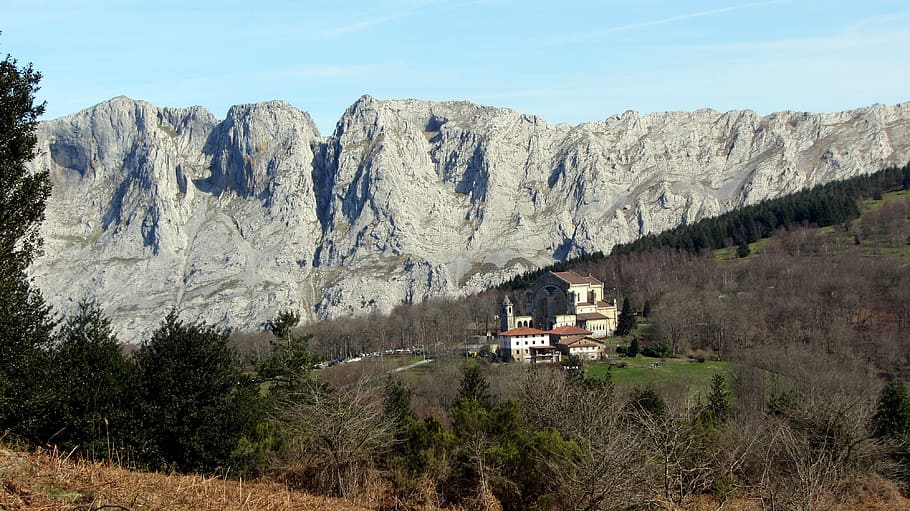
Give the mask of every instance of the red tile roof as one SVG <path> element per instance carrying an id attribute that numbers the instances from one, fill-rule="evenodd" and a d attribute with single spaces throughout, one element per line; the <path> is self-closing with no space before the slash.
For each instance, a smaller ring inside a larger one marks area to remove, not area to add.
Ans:
<path id="1" fill-rule="evenodd" d="M 586 313 L 576 314 L 576 318 L 580 320 L 599 320 L 604 319 L 602 320 L 609 319 L 604 314 L 594 312 L 596 313 Z"/>
<path id="2" fill-rule="evenodd" d="M 593 347 L 600 346 L 603 344 L 599 342 L 586 336 L 578 335 L 580 336 L 573 336 L 562 339 L 557 344 L 570 347 Z"/>
<path id="3" fill-rule="evenodd" d="M 596 304 L 598 308 L 606 307 L 610 307 L 614 305 L 614 304 L 602 300 L 598 300 Z"/>
<path id="4" fill-rule="evenodd" d="M 582 341 L 581 341 L 571 344 L 569 349 L 573 348 L 592 347 L 597 347 L 602 345 L 593 341 L 586 340 Z"/>
<path id="5" fill-rule="evenodd" d="M 564 272 L 551 272 L 556 276 L 566 282 L 573 285 L 583 284 L 596 285 L 600 285 L 604 284 L 592 276 L 583 276 L 578 274 L 573 271 L 566 271 Z"/>
<path id="6" fill-rule="evenodd" d="M 575 342 L 579 341 L 585 337 L 585 335 L 572 335 L 574 336 L 569 336 L 561 338 L 556 344 L 563 345 L 570 345 Z"/>
<path id="7" fill-rule="evenodd" d="M 550 330 L 548 333 L 562 336 L 569 335 L 590 335 L 592 332 L 580 327 L 572 325 L 565 325 Z"/>
<path id="8" fill-rule="evenodd" d="M 500 332 L 499 335 L 502 336 L 516 336 L 539 335 L 547 335 L 547 332 L 540 330 L 526 327 L 522 327 Z"/>

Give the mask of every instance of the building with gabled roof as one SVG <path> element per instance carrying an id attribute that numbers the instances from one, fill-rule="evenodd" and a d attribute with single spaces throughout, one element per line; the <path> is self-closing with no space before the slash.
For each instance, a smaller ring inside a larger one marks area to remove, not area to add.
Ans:
<path id="1" fill-rule="evenodd" d="M 551 337 L 556 337 L 557 339 L 564 336 L 585 335 L 591 335 L 592 332 L 583 328 L 573 325 L 566 325 L 557 327 L 550 330 Z"/>
<path id="2" fill-rule="evenodd" d="M 533 362 L 558 360 L 558 353 L 576 354 L 588 359 L 598 359 L 604 351 L 604 345 L 595 339 L 612 335 L 616 328 L 618 313 L 615 298 L 607 298 L 604 294 L 604 284 L 592 276 L 583 276 L 571 271 L 559 272 L 550 272 L 540 277 L 526 294 L 524 315 L 516 315 L 515 308 L 506 295 L 500 305 L 500 320 L 499 349 L 502 360 Z"/>
<path id="3" fill-rule="evenodd" d="M 556 344 L 556 348 L 564 355 L 568 356 L 572 355 L 584 360 L 597 360 L 603 357 L 605 351 L 605 347 L 604 343 L 587 335 L 571 335 L 561 338 Z"/>
<path id="4" fill-rule="evenodd" d="M 618 312 L 615 297 L 606 297 L 604 293 L 604 284 L 592 276 L 583 276 L 572 271 L 548 272 L 537 279 L 525 296 L 525 316 L 515 316 L 513 311 L 510 320 L 508 311 L 513 307 L 505 298 L 501 314 L 504 327 L 524 326 L 550 330 L 566 326 L 577 327 L 587 330 L 592 337 L 601 338 L 610 335 L 615 331 L 618 317 Z"/>
<path id="5" fill-rule="evenodd" d="M 535 362 L 548 356 L 551 360 L 554 355 L 558 358 L 558 354 L 552 345 L 549 333 L 538 329 L 526 327 L 519 327 L 500 332 L 498 337 L 499 343 L 499 354 L 503 361 L 514 361 Z"/>

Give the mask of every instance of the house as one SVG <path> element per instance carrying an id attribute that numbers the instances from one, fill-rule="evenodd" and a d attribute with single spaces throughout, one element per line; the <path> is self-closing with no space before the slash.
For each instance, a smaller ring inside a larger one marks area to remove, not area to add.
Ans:
<path id="1" fill-rule="evenodd" d="M 592 332 L 583 328 L 573 325 L 563 325 L 549 330 L 552 342 L 558 342 L 561 338 L 571 336 L 590 336 Z"/>
<path id="2" fill-rule="evenodd" d="M 517 316 L 515 307 L 506 295 L 500 305 L 500 332 L 498 337 L 499 353 L 503 361 L 542 362 L 559 362 L 561 354 L 578 356 L 589 361 L 599 359 L 605 351 L 605 345 L 597 339 L 614 333 L 618 314 L 615 300 L 604 298 L 604 284 L 591 276 L 585 277 L 573 272 L 551 272 L 540 277 L 526 295 L 525 314 Z"/>
<path id="3" fill-rule="evenodd" d="M 606 352 L 604 343 L 587 335 L 571 335 L 561 338 L 556 344 L 557 350 L 564 355 L 569 356 L 576 356 L 580 359 L 585 360 L 598 360 L 602 358 Z"/>
<path id="4" fill-rule="evenodd" d="M 517 328 L 535 328 L 545 330 L 551 330 L 563 327 L 576 327 L 586 330 L 588 334 L 596 338 L 602 338 L 612 334 L 616 329 L 618 314 L 615 298 L 606 298 L 604 292 L 604 284 L 592 276 L 583 276 L 572 271 L 550 272 L 538 278 L 525 296 L 524 315 L 516 315 L 514 307 L 507 296 L 504 300 L 500 309 L 501 331 Z"/>
<path id="5" fill-rule="evenodd" d="M 527 327 L 519 327 L 499 332 L 499 356 L 505 361 L 539 362 L 540 361 L 559 361 L 559 354 L 554 346 L 550 342 L 550 333 Z"/>

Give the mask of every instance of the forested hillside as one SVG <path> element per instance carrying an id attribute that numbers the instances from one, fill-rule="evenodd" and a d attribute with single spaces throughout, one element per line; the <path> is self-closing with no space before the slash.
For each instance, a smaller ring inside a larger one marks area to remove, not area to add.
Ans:
<path id="1" fill-rule="evenodd" d="M 910 396 L 907 389 L 910 305 L 910 199 L 906 169 L 888 169 L 862 182 L 820 188 L 649 239 L 612 254 L 575 261 L 573 269 L 596 276 L 622 300 L 625 337 L 608 339 L 620 349 L 594 367 L 570 358 L 562 364 L 502 364 L 488 352 L 473 360 L 466 349 L 496 330 L 495 305 L 505 290 L 493 290 L 462 300 L 427 300 L 364 318 L 334 320 L 299 329 L 300 311 L 280 311 L 260 335 L 233 336 L 208 324 L 182 320 L 175 311 L 164 312 L 157 328 L 128 353 L 99 304 L 83 299 L 62 317 L 48 307 L 25 273 L 42 246 L 38 231 L 49 190 L 49 174 L 28 172 L 24 163 L 34 156 L 36 120 L 43 108 L 33 102 L 39 74 L 8 57 L 0 63 L 0 86 L 5 87 L 0 123 L 0 347 L 0 439 L 20 449 L 66 453 L 62 458 L 33 453 L 34 466 L 81 467 L 93 462 L 143 470 L 238 478 L 220 489 L 242 491 L 244 479 L 259 478 L 258 489 L 282 487 L 364 503 L 375 509 L 718 509 L 727 505 L 744 509 L 901 509 L 909 504 L 897 491 L 910 492 Z M 107 482 L 73 487 L 23 468 L 22 455 L 0 450 L 0 505 L 11 508 L 163 508 L 182 499 L 181 484 L 197 485 L 193 478 L 179 479 L 173 494 L 107 491 Z M 644 353 L 697 367 L 712 358 L 717 364 L 708 384 L 676 381 L 663 385 L 614 382 L 642 345 Z M 423 358 L 408 371 L 386 370 L 384 358 L 406 356 Z M 249 498 L 237 507 L 254 507 Z"/>

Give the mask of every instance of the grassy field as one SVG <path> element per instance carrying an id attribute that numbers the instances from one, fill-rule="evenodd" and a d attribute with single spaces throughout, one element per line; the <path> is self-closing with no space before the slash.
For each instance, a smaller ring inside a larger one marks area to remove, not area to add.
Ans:
<path id="1" fill-rule="evenodd" d="M 824 236 L 828 236 L 833 240 L 837 237 L 839 242 L 835 246 L 850 247 L 854 244 L 854 236 L 864 217 L 868 214 L 880 211 L 885 204 L 891 202 L 901 202 L 910 203 L 910 191 L 901 190 L 884 194 L 880 200 L 867 199 L 860 202 L 860 217 L 852 222 L 852 228 L 845 231 L 839 226 L 826 226 L 817 229 L 817 233 Z M 901 243 L 897 246 L 892 246 L 891 241 L 884 236 L 872 234 L 864 238 L 861 252 L 867 256 L 877 256 L 883 254 L 902 256 L 910 256 L 910 243 Z M 761 239 L 749 245 L 751 255 L 741 259 L 736 254 L 737 247 L 733 246 L 714 250 L 713 255 L 718 262 L 744 261 L 761 255 L 762 249 L 774 244 L 778 244 L 779 240 L 773 237 Z"/>
<path id="2" fill-rule="evenodd" d="M 639 356 L 632 358 L 621 358 L 613 362 L 626 362 L 626 367 L 620 367 L 609 362 L 594 363 L 588 369 L 587 374 L 592 377 L 601 377 L 609 372 L 613 382 L 619 387 L 627 387 L 651 384 L 656 386 L 671 385 L 675 387 L 689 387 L 695 390 L 707 388 L 713 375 L 720 373 L 726 375 L 730 369 L 730 364 L 726 362 L 714 361 L 699 362 L 687 359 L 661 359 Z"/>
<path id="3" fill-rule="evenodd" d="M 407 355 L 392 355 L 380 357 L 366 358 L 355 362 L 342 363 L 332 367 L 328 367 L 314 371 L 314 375 L 318 380 L 336 385 L 345 385 L 365 378 L 369 379 L 380 378 L 386 374 L 400 367 L 412 364 L 423 359 L 423 356 Z"/>

